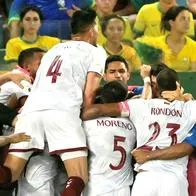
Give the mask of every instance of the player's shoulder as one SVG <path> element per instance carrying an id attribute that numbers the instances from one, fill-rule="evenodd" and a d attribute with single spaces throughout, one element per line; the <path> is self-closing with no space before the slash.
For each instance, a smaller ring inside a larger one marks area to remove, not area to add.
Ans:
<path id="1" fill-rule="evenodd" d="M 88 42 L 80 41 L 69 40 L 64 42 L 58 45 L 61 47 L 65 47 L 66 49 L 66 47 L 78 49 L 83 51 L 86 50 L 94 50 L 96 47 L 91 44 L 87 43 Z"/>

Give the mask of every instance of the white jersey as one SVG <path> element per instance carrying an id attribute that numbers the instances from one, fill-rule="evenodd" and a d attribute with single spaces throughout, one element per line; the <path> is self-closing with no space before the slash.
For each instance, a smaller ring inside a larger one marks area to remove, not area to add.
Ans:
<path id="1" fill-rule="evenodd" d="M 31 94 L 27 100 L 23 109 L 23 113 L 43 110 L 53 109 L 58 110 L 66 110 L 66 108 L 69 112 L 71 108 L 72 112 L 75 108 L 79 110 L 79 106 L 82 104 L 83 98 L 83 93 L 85 85 L 87 73 L 90 72 L 95 72 L 101 75 L 103 74 L 104 68 L 105 59 L 100 59 L 98 49 L 95 47 L 85 42 L 79 41 L 67 41 L 67 42 L 58 44 L 48 51 L 42 58 L 41 63 L 37 72 L 35 80 L 33 85 Z"/>
<path id="2" fill-rule="evenodd" d="M 124 104 L 129 110 L 130 115 L 129 117 L 135 126 L 137 131 L 137 147 L 152 150 L 159 148 L 165 148 L 177 143 L 181 143 L 186 137 L 188 133 L 196 122 L 196 101 L 190 101 L 185 103 L 181 101 L 175 101 L 171 103 L 165 100 L 161 99 L 155 99 L 149 100 L 137 99 L 135 100 L 129 100 Z M 138 169 L 158 171 L 159 170 L 164 169 L 175 172 L 183 171 L 185 176 L 186 168 L 187 157 L 178 159 L 165 161 L 159 160 L 149 161 L 140 166 Z"/>
<path id="3" fill-rule="evenodd" d="M 127 119 L 123 118 L 114 118 L 107 117 L 103 118 L 99 118 L 94 120 L 84 121 L 84 129 L 86 133 L 89 150 L 89 181 L 85 190 L 84 195 L 93 196 L 110 192 L 131 185 L 133 181 L 133 176 L 131 162 L 131 152 L 133 149 L 136 141 L 135 128 L 131 122 Z"/>

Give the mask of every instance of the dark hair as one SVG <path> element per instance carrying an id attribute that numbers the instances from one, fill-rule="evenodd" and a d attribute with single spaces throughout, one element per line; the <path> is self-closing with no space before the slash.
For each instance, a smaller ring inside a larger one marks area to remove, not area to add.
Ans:
<path id="1" fill-rule="evenodd" d="M 128 86 L 122 81 L 113 81 L 106 83 L 101 90 L 100 95 L 100 99 L 101 103 L 113 103 L 123 101 L 127 98 L 128 90 Z"/>
<path id="2" fill-rule="evenodd" d="M 124 58 L 119 55 L 110 55 L 112 56 L 108 56 L 105 63 L 105 68 L 104 72 L 106 73 L 107 69 L 108 69 L 108 65 L 112 62 L 119 61 L 125 64 L 125 66 L 127 69 L 128 70 L 129 70 L 129 66 L 127 62 Z"/>
<path id="3" fill-rule="evenodd" d="M 33 48 L 29 48 L 24 50 L 20 52 L 18 59 L 18 65 L 23 68 L 26 66 L 27 60 L 29 60 L 29 59 L 34 57 L 32 56 L 36 53 L 41 52 L 45 52 L 45 51 L 39 48 L 35 48 L 37 47 Z"/>
<path id="4" fill-rule="evenodd" d="M 112 15 L 110 15 L 103 18 L 101 22 L 101 27 L 102 33 L 105 37 L 105 32 L 108 25 L 110 21 L 110 20 L 114 19 L 118 19 L 122 21 L 123 23 L 124 29 L 126 26 L 125 22 L 122 17 L 114 14 Z"/>
<path id="5" fill-rule="evenodd" d="M 153 76 L 151 75 L 156 76 L 159 74 L 160 70 L 161 71 L 168 68 L 168 66 L 166 64 L 162 63 L 157 63 L 159 64 L 155 64 L 151 65 L 150 76 Z"/>
<path id="6" fill-rule="evenodd" d="M 79 10 L 75 12 L 74 13 L 71 19 L 71 28 L 72 34 L 83 33 L 87 32 L 91 26 L 95 24 L 96 14 L 96 12 L 92 9 L 86 9 L 82 10 Z"/>
<path id="7" fill-rule="evenodd" d="M 177 73 L 177 72 L 172 69 L 168 68 L 169 69 L 165 69 L 159 72 L 159 74 L 157 76 L 157 82 L 159 93 L 163 92 L 161 91 L 172 90 L 176 90 L 177 87 L 176 82 L 180 80 L 179 79 Z"/>
<path id="8" fill-rule="evenodd" d="M 162 18 L 161 25 L 161 30 L 163 31 L 167 31 L 165 30 L 170 31 L 171 29 L 171 27 L 169 22 L 170 20 L 175 21 L 176 17 L 183 11 L 185 10 L 189 11 L 190 10 L 186 7 L 182 6 L 173 6 L 175 7 L 171 7 L 165 14 Z"/>
<path id="9" fill-rule="evenodd" d="M 32 11 L 36 12 L 39 16 L 41 22 L 42 22 L 44 18 L 42 13 L 40 9 L 37 7 L 33 5 L 30 5 L 26 7 L 21 11 L 20 16 L 20 21 L 22 21 L 26 14 L 27 13 L 30 11 Z"/>

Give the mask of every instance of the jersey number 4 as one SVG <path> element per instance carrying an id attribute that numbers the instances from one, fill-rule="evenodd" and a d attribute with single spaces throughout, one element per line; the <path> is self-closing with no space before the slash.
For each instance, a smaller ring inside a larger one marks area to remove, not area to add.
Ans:
<path id="1" fill-rule="evenodd" d="M 55 83 L 56 83 L 57 79 L 57 76 L 61 76 L 61 72 L 59 72 L 59 70 L 61 66 L 63 60 L 60 60 L 60 57 L 62 56 L 56 56 L 49 68 L 46 76 L 52 76 L 52 81 L 50 82 Z"/>
<path id="2" fill-rule="evenodd" d="M 113 170 L 117 170 L 121 169 L 124 165 L 126 160 L 126 151 L 123 147 L 119 145 L 119 142 L 125 142 L 125 139 L 127 138 L 120 136 L 114 136 L 114 147 L 113 151 L 119 151 L 121 154 L 121 159 L 118 165 L 115 166 L 110 163 L 109 167 Z"/>

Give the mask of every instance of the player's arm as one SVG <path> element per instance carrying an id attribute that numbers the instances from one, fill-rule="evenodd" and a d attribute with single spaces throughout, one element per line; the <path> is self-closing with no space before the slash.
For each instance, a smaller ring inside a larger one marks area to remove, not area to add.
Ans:
<path id="1" fill-rule="evenodd" d="M 84 120 L 88 120 L 97 118 L 103 116 L 121 116 L 123 113 L 121 107 L 119 103 L 111 103 L 109 104 L 94 104 L 83 108 L 81 115 L 81 118 Z"/>
<path id="2" fill-rule="evenodd" d="M 150 74 L 151 66 L 147 65 L 142 65 L 140 69 L 140 74 L 144 82 L 144 87 L 143 89 L 141 98 L 146 99 L 151 99 L 152 97 L 152 90 L 151 85 Z"/>
<path id="3" fill-rule="evenodd" d="M 2 146 L 6 145 L 10 143 L 16 143 L 25 141 L 27 142 L 32 138 L 24 133 L 18 133 L 16 134 L 12 134 L 8 136 L 0 136 L 0 146 Z"/>
<path id="4" fill-rule="evenodd" d="M 8 72 L 6 73 L 1 75 L 0 78 L 0 85 L 1 85 L 9 81 L 12 81 L 18 85 L 22 88 L 23 88 L 23 86 L 20 82 L 23 80 L 31 81 L 29 76 L 26 75 L 22 73 L 16 73 Z"/>
<path id="5" fill-rule="evenodd" d="M 134 150 L 132 153 L 137 163 L 142 164 L 148 161 L 153 160 L 170 160 L 180 158 L 189 155 L 193 152 L 194 148 L 191 144 L 187 143 L 179 143 L 181 144 L 177 144 L 164 149 L 163 149 L 152 151 L 138 150 Z"/>
<path id="6" fill-rule="evenodd" d="M 87 79 L 86 81 L 84 93 L 84 97 L 83 106 L 87 106 L 93 104 L 95 100 L 96 92 L 99 87 L 102 76 L 99 74 L 95 72 L 89 72 L 87 75 Z"/>

